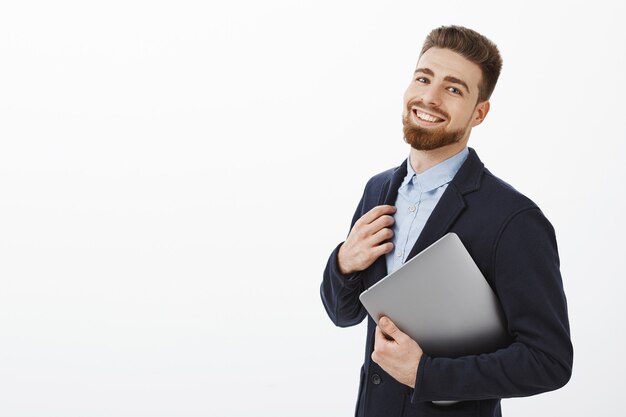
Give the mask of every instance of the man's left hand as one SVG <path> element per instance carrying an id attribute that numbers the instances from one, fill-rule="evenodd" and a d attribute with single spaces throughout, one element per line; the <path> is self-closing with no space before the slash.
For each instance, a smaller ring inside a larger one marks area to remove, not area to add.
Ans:
<path id="1" fill-rule="evenodd" d="M 411 339 L 408 335 L 400 331 L 389 318 L 382 316 L 376 328 L 374 350 L 371 356 L 372 360 L 395 379 L 401 383 L 413 388 L 415 387 L 416 376 L 418 365 L 422 356 L 423 352 L 415 340 Z"/>

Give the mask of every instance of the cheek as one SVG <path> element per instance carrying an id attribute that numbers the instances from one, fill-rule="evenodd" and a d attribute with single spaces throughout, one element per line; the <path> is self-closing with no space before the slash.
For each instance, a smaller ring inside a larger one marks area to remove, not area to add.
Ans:
<path id="1" fill-rule="evenodd" d="M 464 124 L 473 118 L 474 108 L 470 109 L 465 106 L 461 105 L 457 105 L 450 108 L 449 109 L 453 119 L 454 119 L 455 124 Z"/>
<path id="2" fill-rule="evenodd" d="M 403 114 L 407 114 L 408 110 L 407 109 L 408 103 L 420 97 L 416 88 L 413 88 L 409 87 L 405 92 L 403 98 Z"/>
<path id="3" fill-rule="evenodd" d="M 415 98 L 419 96 L 419 90 L 413 83 L 406 88 L 403 98 L 405 104 L 409 102 L 410 100 Z"/>
<path id="4" fill-rule="evenodd" d="M 408 96 L 405 94 L 402 105 L 402 114 L 403 116 L 407 115 L 408 111 L 407 108 L 408 102 L 411 98 L 411 96 Z"/>

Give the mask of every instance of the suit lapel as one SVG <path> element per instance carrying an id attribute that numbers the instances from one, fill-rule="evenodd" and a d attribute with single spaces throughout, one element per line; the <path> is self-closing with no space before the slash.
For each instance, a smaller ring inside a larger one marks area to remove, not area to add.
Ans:
<path id="1" fill-rule="evenodd" d="M 385 182 L 380 192 L 378 201 L 378 205 L 395 205 L 398 193 L 398 190 L 402 182 L 407 174 L 407 159 L 402 164 L 393 171 L 392 175 L 389 180 Z"/>
<path id="2" fill-rule="evenodd" d="M 427 221 L 425 226 L 408 256 L 407 260 L 411 258 L 429 246 L 448 232 L 456 220 L 462 213 L 466 205 L 464 195 L 479 189 L 484 167 L 473 148 L 469 148 L 469 154 L 466 160 L 450 183 Z M 394 170 L 390 178 L 383 184 L 378 200 L 378 204 L 395 205 L 399 188 L 407 173 L 406 159 L 399 167 Z M 372 281 L 366 284 L 368 288 L 387 274 L 386 257 L 381 255 L 373 265 Z"/>
<path id="3" fill-rule="evenodd" d="M 473 149 L 469 147 L 469 153 L 467 158 L 455 176 L 449 184 L 427 221 L 421 233 L 409 254 L 407 260 L 419 253 L 447 233 L 466 206 L 464 198 L 465 194 L 478 190 L 482 176 L 484 166 Z"/>
<path id="4" fill-rule="evenodd" d="M 406 160 L 393 171 L 391 177 L 382 185 L 378 200 L 378 205 L 395 205 L 399 188 L 407 173 L 407 162 Z M 377 282 L 388 274 L 386 262 L 386 256 L 383 255 L 378 258 L 373 265 L 372 274 L 371 273 L 372 281 L 365 284 L 367 288 Z"/>
<path id="5" fill-rule="evenodd" d="M 463 197 L 456 189 L 452 183 L 450 183 L 431 214 L 426 223 L 415 244 L 409 254 L 407 260 L 411 258 L 432 244 L 446 233 L 465 207 L 465 203 Z"/>

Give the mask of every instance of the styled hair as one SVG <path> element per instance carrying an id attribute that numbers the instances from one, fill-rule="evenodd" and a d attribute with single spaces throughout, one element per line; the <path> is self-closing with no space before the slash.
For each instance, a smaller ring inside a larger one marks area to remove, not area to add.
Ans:
<path id="1" fill-rule="evenodd" d="M 420 58 L 429 48 L 435 47 L 445 49 L 449 49 L 459 54 L 480 67 L 482 74 L 482 79 L 479 88 L 479 93 L 478 102 L 484 101 L 489 99 L 494 89 L 500 74 L 502 66 L 502 59 L 496 45 L 486 37 L 473 30 L 460 26 L 452 25 L 454 26 L 442 26 L 431 31 L 425 40 L 420 54 Z"/>

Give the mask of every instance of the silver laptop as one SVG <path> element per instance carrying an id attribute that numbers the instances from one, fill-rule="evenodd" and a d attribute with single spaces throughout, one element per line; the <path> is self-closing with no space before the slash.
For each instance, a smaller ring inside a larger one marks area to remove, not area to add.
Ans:
<path id="1" fill-rule="evenodd" d="M 457 357 L 472 354 L 489 353 L 507 345 L 509 340 L 506 330 L 506 323 L 497 298 L 457 235 L 453 233 L 448 233 L 395 271 L 378 282 L 360 295 L 360 300 L 376 323 L 382 315 L 389 317 L 399 329 L 413 338 L 428 355 L 438 357 Z"/>

